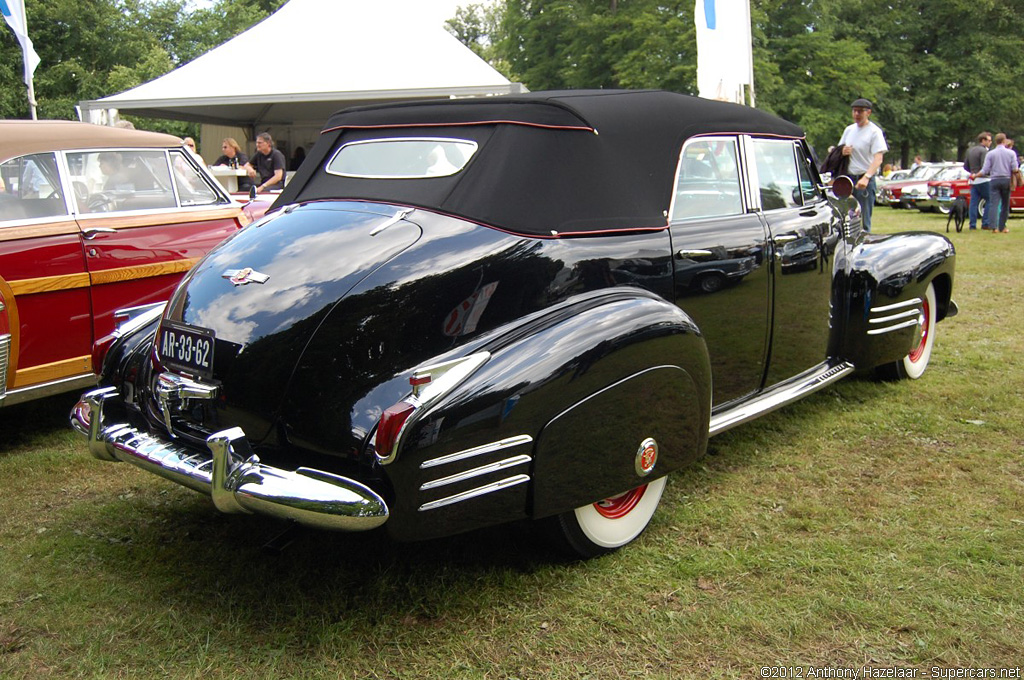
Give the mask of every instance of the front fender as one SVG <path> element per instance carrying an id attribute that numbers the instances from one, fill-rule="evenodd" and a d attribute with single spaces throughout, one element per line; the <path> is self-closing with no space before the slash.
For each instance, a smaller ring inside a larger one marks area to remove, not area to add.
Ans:
<path id="1" fill-rule="evenodd" d="M 848 275 L 849 305 L 846 327 L 840 344 L 842 356 L 861 370 L 902 359 L 910 350 L 917 330 L 912 326 L 899 327 L 905 321 L 897 316 L 902 312 L 919 308 L 929 284 L 934 284 L 937 304 L 936 319 L 941 320 L 949 316 L 953 307 L 951 297 L 955 267 L 955 250 L 953 244 L 939 233 L 918 232 L 869 237 L 852 252 Z"/>
<path id="2" fill-rule="evenodd" d="M 618 287 L 579 297 L 504 331 L 479 348 L 490 352 L 491 360 L 411 425 L 397 461 L 386 468 L 394 490 L 393 514 L 387 528 L 397 538 L 425 538 L 528 517 L 541 517 L 619 493 L 682 466 L 705 451 L 710 413 L 710 369 L 705 344 L 692 320 L 677 307 L 644 290 Z M 636 450 L 647 436 L 657 439 L 661 451 L 655 469 L 645 476 L 636 472 Z"/>

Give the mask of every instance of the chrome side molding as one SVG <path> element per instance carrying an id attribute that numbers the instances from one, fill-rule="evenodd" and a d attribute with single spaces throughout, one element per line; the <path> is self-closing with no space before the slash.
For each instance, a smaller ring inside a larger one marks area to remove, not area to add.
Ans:
<path id="1" fill-rule="evenodd" d="M 769 412 L 776 410 L 835 382 L 854 371 L 854 366 L 848 362 L 835 363 L 825 362 L 798 376 L 774 387 L 754 398 L 712 416 L 709 431 L 709 436 L 714 436 Z"/>

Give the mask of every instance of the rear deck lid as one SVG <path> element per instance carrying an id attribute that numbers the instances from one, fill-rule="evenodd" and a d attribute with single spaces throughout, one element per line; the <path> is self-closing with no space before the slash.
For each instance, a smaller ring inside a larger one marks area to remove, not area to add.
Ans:
<path id="1" fill-rule="evenodd" d="M 421 236 L 420 227 L 405 217 L 410 210 L 387 205 L 346 202 L 322 202 L 293 206 L 252 225 L 216 248 L 188 275 L 171 300 L 157 336 L 157 354 L 165 368 L 220 386 L 217 426 L 241 425 L 251 438 L 261 438 L 266 433 L 299 356 L 323 319 L 358 282 L 416 242 Z"/>

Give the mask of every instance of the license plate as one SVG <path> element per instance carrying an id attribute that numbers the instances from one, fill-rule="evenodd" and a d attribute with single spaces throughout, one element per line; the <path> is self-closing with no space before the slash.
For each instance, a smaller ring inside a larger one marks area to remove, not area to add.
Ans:
<path id="1" fill-rule="evenodd" d="M 158 355 L 164 366 L 198 377 L 212 377 L 213 357 L 215 335 L 213 330 L 169 324 L 165 322 L 160 328 L 158 340 Z"/>

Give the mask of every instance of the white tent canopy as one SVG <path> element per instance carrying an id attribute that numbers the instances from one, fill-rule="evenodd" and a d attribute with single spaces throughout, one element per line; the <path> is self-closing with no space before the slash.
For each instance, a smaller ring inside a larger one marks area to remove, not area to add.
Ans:
<path id="1" fill-rule="evenodd" d="M 524 88 L 508 80 L 447 32 L 440 22 L 398 0 L 290 0 L 273 15 L 227 42 L 170 73 L 125 92 L 101 99 L 80 102 L 83 119 L 97 121 L 109 108 L 142 116 L 252 128 L 292 125 L 321 125 L 332 112 L 347 106 L 391 101 L 456 96 L 482 96 L 520 92 Z"/>

